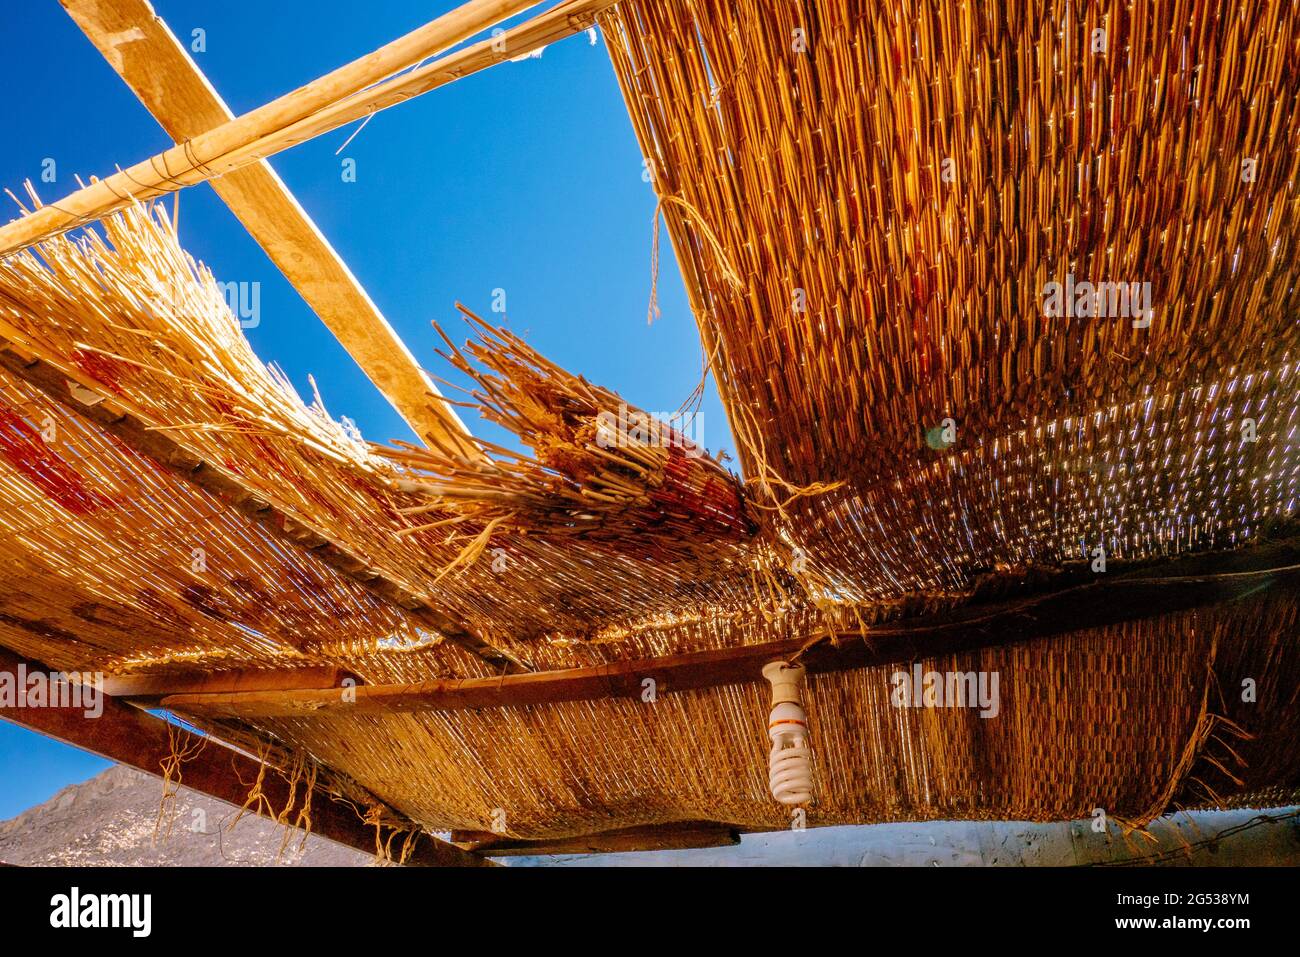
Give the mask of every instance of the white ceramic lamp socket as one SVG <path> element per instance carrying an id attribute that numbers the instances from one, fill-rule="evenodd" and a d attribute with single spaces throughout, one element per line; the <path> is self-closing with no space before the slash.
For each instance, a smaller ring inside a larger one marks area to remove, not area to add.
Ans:
<path id="1" fill-rule="evenodd" d="M 764 666 L 762 673 L 772 686 L 772 705 L 768 724 L 772 747 L 769 759 L 769 784 L 773 797 L 780 803 L 787 805 L 800 805 L 813 798 L 811 752 L 808 740 L 807 716 L 802 704 L 802 690 L 805 674 L 804 667 L 777 661 Z"/>

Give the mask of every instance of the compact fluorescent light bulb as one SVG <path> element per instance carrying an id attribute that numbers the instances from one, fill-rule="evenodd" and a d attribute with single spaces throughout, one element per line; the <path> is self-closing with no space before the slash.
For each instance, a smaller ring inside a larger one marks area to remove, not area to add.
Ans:
<path id="1" fill-rule="evenodd" d="M 762 674 L 772 685 L 772 705 L 769 721 L 769 733 L 772 743 L 769 761 L 769 785 L 774 798 L 784 805 L 798 805 L 809 801 L 813 798 L 811 754 L 808 738 L 807 716 L 802 705 L 801 690 L 805 675 L 804 667 L 777 661 L 764 666 Z"/>

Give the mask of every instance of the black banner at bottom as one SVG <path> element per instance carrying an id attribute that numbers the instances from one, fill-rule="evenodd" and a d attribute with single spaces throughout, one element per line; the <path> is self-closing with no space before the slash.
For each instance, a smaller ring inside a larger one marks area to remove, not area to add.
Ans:
<path id="1" fill-rule="evenodd" d="M 883 937 L 913 937 L 917 944 L 936 943 L 955 934 L 1013 928 L 1017 934 L 1061 930 L 1073 941 L 1100 937 L 1183 940 L 1193 934 L 1226 945 L 1258 930 L 1275 934 L 1293 924 L 1294 872 L 1288 868 L 892 869 L 509 868 L 450 870 L 385 867 L 350 869 L 271 868 L 257 869 L 0 868 L 0 926 L 13 942 L 38 937 L 69 944 L 102 941 L 121 947 L 237 943 L 346 946 L 396 945 L 411 935 L 445 928 L 475 935 L 494 947 L 539 944 L 609 948 L 622 942 L 666 946 L 677 941 L 753 941 L 764 947 L 841 941 L 846 932 L 867 944 Z M 434 938 L 429 946 L 454 946 L 452 939 Z"/>

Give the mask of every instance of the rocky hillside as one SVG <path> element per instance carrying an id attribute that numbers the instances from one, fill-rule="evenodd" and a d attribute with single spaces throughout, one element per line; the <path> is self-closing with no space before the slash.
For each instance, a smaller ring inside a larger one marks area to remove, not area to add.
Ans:
<path id="1" fill-rule="evenodd" d="M 280 853 L 286 829 L 247 813 L 232 829 L 228 829 L 237 812 L 230 806 L 182 787 L 154 835 L 163 788 L 160 778 L 117 765 L 88 781 L 63 789 L 50 800 L 0 824 L 0 862 L 18 865 L 102 866 L 106 865 L 223 866 L 363 866 L 371 863 L 371 857 L 313 835 L 302 842 L 300 832 L 292 831 L 288 846 Z"/>

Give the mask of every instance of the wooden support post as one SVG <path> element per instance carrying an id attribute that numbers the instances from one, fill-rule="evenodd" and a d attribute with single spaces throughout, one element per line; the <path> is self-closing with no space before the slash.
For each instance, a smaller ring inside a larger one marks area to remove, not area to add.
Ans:
<path id="1" fill-rule="evenodd" d="M 101 715 L 88 717 L 86 707 L 0 706 L 0 718 L 146 772 L 161 776 L 163 765 L 175 753 L 195 751 L 182 765 L 183 785 L 241 808 L 246 802 L 251 783 L 257 779 L 261 763 L 212 739 L 205 739 L 103 694 Z M 313 796 L 311 810 L 312 832 L 358 850 L 375 853 L 376 829 L 364 824 L 356 809 L 318 790 Z M 439 866 L 483 866 L 485 859 L 425 834 L 419 838 L 407 864 Z M 20 675 L 52 674 L 51 670 L 0 647 L 0 676 L 18 686 Z M 295 797 L 285 777 L 269 771 L 262 779 L 262 793 L 273 808 L 282 809 L 293 803 Z"/>

